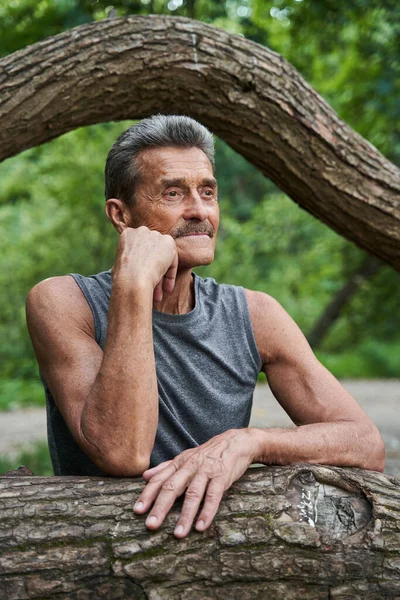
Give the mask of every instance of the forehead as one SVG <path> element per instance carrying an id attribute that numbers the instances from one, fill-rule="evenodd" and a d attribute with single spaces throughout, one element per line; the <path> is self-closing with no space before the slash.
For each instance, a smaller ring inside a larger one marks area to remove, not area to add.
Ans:
<path id="1" fill-rule="evenodd" d="M 211 163 L 203 151 L 196 147 L 190 148 L 184 148 L 166 147 L 164 148 L 152 148 L 142 151 L 138 157 L 140 175 L 142 180 L 151 177 L 152 180 L 160 180 L 165 177 L 172 178 L 178 177 L 188 179 L 200 177 L 213 177 L 213 171 Z"/>

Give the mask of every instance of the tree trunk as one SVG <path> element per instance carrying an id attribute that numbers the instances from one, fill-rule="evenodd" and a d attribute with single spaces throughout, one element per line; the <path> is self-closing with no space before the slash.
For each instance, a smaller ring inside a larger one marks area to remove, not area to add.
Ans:
<path id="1" fill-rule="evenodd" d="M 186 0 L 187 12 L 187 16 L 191 19 L 195 19 L 197 18 L 196 9 L 196 0 Z"/>
<path id="2" fill-rule="evenodd" d="M 365 140 L 344 123 L 328 105 L 281 56 L 255 43 L 203 23 L 182 18 L 152 15 L 110 19 L 78 27 L 3 58 L 0 62 L 0 160 L 80 126 L 106 121 L 141 118 L 158 112 L 188 114 L 201 121 L 271 179 L 297 203 L 345 237 L 400 270 L 400 171 Z"/>
<path id="3" fill-rule="evenodd" d="M 0 477 L 0 597 L 9 600 L 48 598 L 91 600 L 95 598 L 167 600 L 233 599 L 310 600 L 400 598 L 400 516 L 399 481 L 383 474 L 359 470 L 302 464 L 289 467 L 267 467 L 250 469 L 225 495 L 212 527 L 205 533 L 192 532 L 185 540 L 177 540 L 172 534 L 179 507 L 173 509 L 159 532 L 149 532 L 144 525 L 144 517 L 134 516 L 132 507 L 143 485 L 139 479 L 56 477 Z"/>
<path id="4" fill-rule="evenodd" d="M 359 268 L 349 276 L 346 282 L 338 292 L 334 296 L 308 335 L 307 339 L 313 349 L 320 347 L 329 330 L 338 318 L 345 305 L 349 303 L 360 287 L 365 281 L 371 279 L 380 269 L 384 265 L 381 261 L 368 255 Z"/>

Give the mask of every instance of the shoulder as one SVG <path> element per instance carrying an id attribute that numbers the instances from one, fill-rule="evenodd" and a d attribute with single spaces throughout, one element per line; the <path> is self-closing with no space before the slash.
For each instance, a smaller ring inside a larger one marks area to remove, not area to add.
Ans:
<path id="1" fill-rule="evenodd" d="M 27 306 L 33 309 L 37 308 L 46 309 L 52 309 L 67 308 L 77 301 L 79 305 L 84 298 L 74 280 L 71 276 L 60 276 L 46 279 L 35 285 L 30 291 L 27 297 Z"/>
<path id="2" fill-rule="evenodd" d="M 34 286 L 30 291 L 27 297 L 26 304 L 26 310 L 28 326 L 43 325 L 56 321 L 60 323 L 68 320 L 85 329 L 92 334 L 94 330 L 93 317 L 89 306 L 73 277 L 67 275 L 45 279 Z"/>
<path id="3" fill-rule="evenodd" d="M 65 276 L 60 276 L 48 278 L 36 284 L 30 291 L 27 298 L 31 301 L 42 301 L 46 299 L 53 302 L 57 298 L 62 299 L 66 296 L 74 296 L 78 290 L 74 280 L 71 276 L 67 275 Z"/>
<path id="4" fill-rule="evenodd" d="M 277 321 L 279 322 L 289 316 L 279 302 L 271 296 L 262 292 L 250 290 L 245 288 L 244 290 L 246 297 L 252 322 L 252 324 L 258 327 L 262 325 L 263 328 L 267 327 L 272 328 L 275 326 Z"/>
<path id="5" fill-rule="evenodd" d="M 263 292 L 251 290 L 244 288 L 245 293 L 249 308 L 255 315 L 260 313 L 264 313 L 265 310 L 284 310 L 277 300 L 276 300 L 271 296 Z"/>
<path id="6" fill-rule="evenodd" d="M 245 293 L 256 343 L 264 364 L 273 362 L 278 359 L 283 357 L 294 344 L 298 348 L 304 350 L 308 343 L 293 319 L 276 299 L 266 293 L 245 289 Z"/>

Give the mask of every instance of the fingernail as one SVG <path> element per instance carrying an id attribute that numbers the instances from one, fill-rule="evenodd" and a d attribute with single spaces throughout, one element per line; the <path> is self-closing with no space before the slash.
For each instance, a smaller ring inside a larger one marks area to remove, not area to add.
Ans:
<path id="1" fill-rule="evenodd" d="M 137 502 L 134 506 L 134 510 L 140 510 L 144 507 L 144 503 L 141 501 Z"/>
<path id="2" fill-rule="evenodd" d="M 179 535 L 179 534 L 183 533 L 184 528 L 183 525 L 178 525 L 180 526 L 177 526 L 174 533 Z"/>
<path id="3" fill-rule="evenodd" d="M 152 525 L 157 523 L 157 517 L 155 516 L 150 516 L 146 521 L 146 525 Z"/>
<path id="4" fill-rule="evenodd" d="M 203 520 L 201 520 L 197 522 L 196 527 L 197 530 L 203 530 L 205 525 L 205 524 Z"/>

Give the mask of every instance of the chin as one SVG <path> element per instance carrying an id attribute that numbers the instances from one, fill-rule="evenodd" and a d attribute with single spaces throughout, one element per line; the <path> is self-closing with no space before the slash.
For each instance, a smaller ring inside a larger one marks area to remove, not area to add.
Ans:
<path id="1" fill-rule="evenodd" d="M 179 260 L 179 268 L 188 269 L 207 265 L 213 262 L 215 250 L 215 240 L 208 238 L 192 238 L 189 242 L 184 238 L 177 240 L 177 248 Z"/>
<path id="2" fill-rule="evenodd" d="M 179 255 L 179 268 L 193 268 L 207 265 L 212 263 L 214 259 L 214 253 L 206 253 L 202 254 L 198 253 L 191 255 L 186 254 L 184 255 Z"/>

